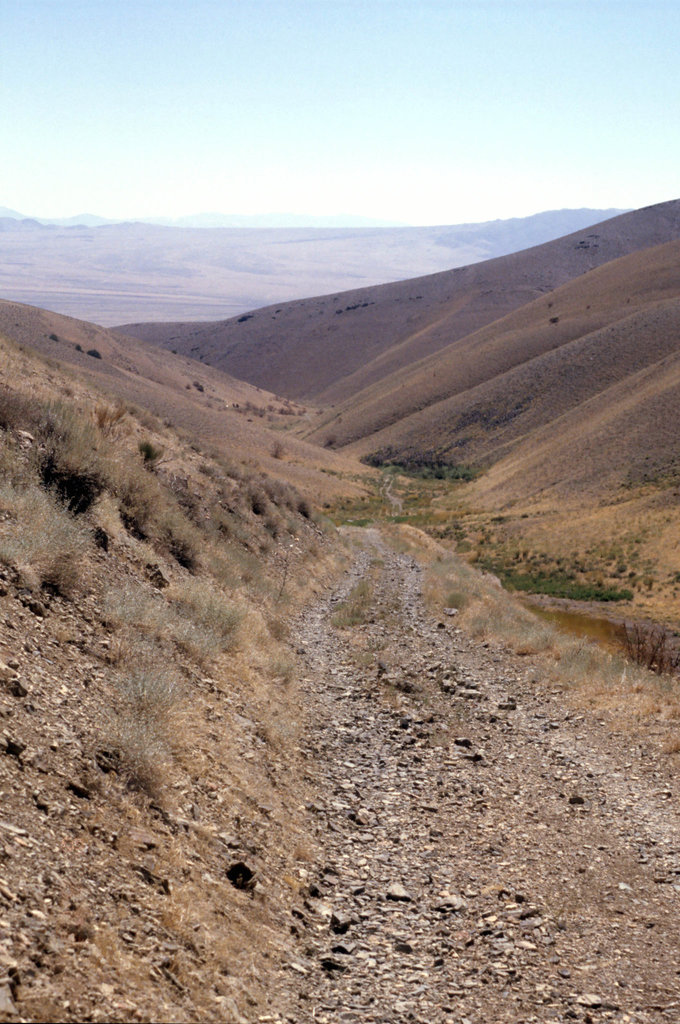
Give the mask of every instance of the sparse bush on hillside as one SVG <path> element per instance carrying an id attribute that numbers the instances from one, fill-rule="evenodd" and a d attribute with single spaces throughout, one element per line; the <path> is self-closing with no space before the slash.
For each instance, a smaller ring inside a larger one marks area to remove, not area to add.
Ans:
<path id="1" fill-rule="evenodd" d="M 163 450 L 161 447 L 155 446 L 150 440 L 146 439 L 139 442 L 138 448 L 143 458 L 145 464 L 150 467 L 154 466 L 163 454 Z"/>
<path id="2" fill-rule="evenodd" d="M 655 626 L 638 623 L 626 624 L 622 627 L 622 638 L 628 658 L 635 663 L 660 675 L 677 673 L 680 668 L 680 649 L 674 645 L 670 632 L 662 625 Z"/>
<path id="3" fill-rule="evenodd" d="M 136 716 L 157 719 L 167 722 L 168 717 L 180 699 L 182 691 L 181 680 L 172 667 L 154 658 L 141 659 L 139 651 L 135 651 L 134 658 L 125 668 L 125 673 L 121 680 L 121 688 L 133 707 Z"/>
<path id="4" fill-rule="evenodd" d="M 118 498 L 121 518 L 126 528 L 138 539 L 143 539 L 147 537 L 150 523 L 158 506 L 158 494 L 156 481 L 149 475 L 140 471 L 136 472 L 125 472 L 122 467 L 118 467 L 112 482 L 112 493 Z"/>
<path id="5" fill-rule="evenodd" d="M 265 529 L 270 536 L 276 539 L 283 535 L 286 531 L 286 523 L 279 515 L 272 511 L 263 517 L 263 524 Z"/>
<path id="6" fill-rule="evenodd" d="M 172 596 L 175 596 L 174 614 L 176 618 L 185 620 L 189 619 L 205 633 L 210 634 L 207 638 L 214 652 L 226 650 L 233 642 L 244 615 L 243 609 L 238 605 L 228 601 L 224 597 L 213 585 L 204 581 L 186 581 Z"/>
<path id="7" fill-rule="evenodd" d="M 269 674 L 275 679 L 281 682 L 285 685 L 289 685 L 295 677 L 295 663 L 288 657 L 273 657 L 267 666 Z"/>
<path id="8" fill-rule="evenodd" d="M 40 460 L 40 468 L 43 485 L 48 489 L 55 491 L 71 512 L 78 515 L 87 511 L 102 492 L 104 483 L 94 465 L 85 460 L 81 462 L 78 457 L 72 458 L 73 453 L 57 448 L 51 448 L 44 451 Z"/>
<path id="9" fill-rule="evenodd" d="M 138 584 L 130 583 L 121 588 L 110 588 L 105 592 L 102 602 L 102 617 L 105 624 L 114 629 L 128 627 L 140 633 L 155 636 L 161 635 L 168 618 L 166 601 L 159 595 Z"/>
<path id="10" fill-rule="evenodd" d="M 40 444 L 34 455 L 35 464 L 44 487 L 55 492 L 73 513 L 78 515 L 87 511 L 106 485 L 106 469 L 99 452 L 100 435 L 94 424 L 85 417 L 78 414 L 72 407 L 60 402 L 40 404 L 38 413 L 32 417 L 34 431 Z"/>
<path id="11" fill-rule="evenodd" d="M 164 507 L 158 516 L 155 526 L 155 538 L 160 545 L 168 550 L 178 563 L 193 573 L 198 569 L 200 562 L 200 550 L 201 544 L 200 537 L 196 529 L 179 510 L 171 507 Z"/>
<path id="12" fill-rule="evenodd" d="M 41 421 L 43 416 L 43 408 L 38 401 L 23 395 L 5 386 L 0 386 L 0 428 L 7 430 L 26 430 L 33 433 Z"/>
<path id="13" fill-rule="evenodd" d="M 247 489 L 247 497 L 252 511 L 255 515 L 260 516 L 264 515 L 267 510 L 268 506 L 267 496 L 261 484 L 253 483 Z"/>
<path id="14" fill-rule="evenodd" d="M 310 504 L 308 500 L 303 497 L 299 497 L 297 504 L 297 511 L 306 519 L 312 519 L 312 509 Z"/>

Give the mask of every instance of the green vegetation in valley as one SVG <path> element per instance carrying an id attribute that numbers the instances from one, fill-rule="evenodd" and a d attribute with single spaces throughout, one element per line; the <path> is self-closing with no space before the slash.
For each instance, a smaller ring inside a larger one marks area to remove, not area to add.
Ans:
<path id="1" fill-rule="evenodd" d="M 524 592 L 582 601 L 614 602 L 632 600 L 633 592 L 627 588 L 619 588 L 609 585 L 577 580 L 566 574 L 558 572 L 554 574 L 543 572 L 522 572 L 485 559 L 480 559 L 477 564 L 481 567 L 497 575 L 507 589 Z"/>
<path id="2" fill-rule="evenodd" d="M 388 458 L 377 452 L 364 457 L 362 461 L 369 465 L 388 471 L 397 471 L 409 477 L 426 480 L 471 481 L 481 474 L 481 470 L 468 464 L 450 464 L 440 460 L 431 460 L 422 458 L 414 458 L 398 460 Z"/>

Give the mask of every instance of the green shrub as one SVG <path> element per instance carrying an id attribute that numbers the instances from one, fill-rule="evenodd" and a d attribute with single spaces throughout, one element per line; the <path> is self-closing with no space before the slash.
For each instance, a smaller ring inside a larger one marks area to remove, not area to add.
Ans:
<path id="1" fill-rule="evenodd" d="M 196 571 L 200 562 L 200 537 L 197 530 L 182 514 L 180 510 L 167 507 L 162 510 L 154 527 L 155 536 L 157 540 L 172 556 L 178 563 L 192 572 Z"/>
<path id="2" fill-rule="evenodd" d="M 524 573 L 486 559 L 480 559 L 478 564 L 483 568 L 497 575 L 508 589 L 517 591 L 541 594 L 584 601 L 614 602 L 632 600 L 633 592 L 626 588 L 617 588 L 600 583 L 577 581 L 572 574 L 562 573 L 546 574 L 539 571 L 532 573 Z"/>
<path id="3" fill-rule="evenodd" d="M 419 457 L 415 456 L 408 458 L 396 458 L 389 453 L 377 452 L 363 457 L 361 461 L 371 466 L 388 470 L 395 469 L 407 476 L 420 479 L 428 479 L 470 481 L 475 479 L 480 474 L 481 470 L 468 464 L 449 463 L 436 459 L 423 456 Z"/>
<path id="4" fill-rule="evenodd" d="M 139 442 L 138 448 L 143 458 L 145 464 L 150 465 L 154 465 L 163 454 L 163 450 L 161 447 L 157 447 L 148 439 Z"/>

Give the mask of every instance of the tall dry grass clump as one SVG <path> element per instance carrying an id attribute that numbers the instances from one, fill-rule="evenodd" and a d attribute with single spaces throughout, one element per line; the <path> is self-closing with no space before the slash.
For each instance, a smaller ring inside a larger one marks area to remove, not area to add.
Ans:
<path id="1" fill-rule="evenodd" d="M 14 484 L 10 479 L 0 480 L 0 562 L 15 569 L 22 584 L 32 590 L 43 588 L 65 597 L 73 597 L 78 588 L 82 561 L 91 539 L 90 531 L 58 499 L 34 483 Z"/>
<path id="2" fill-rule="evenodd" d="M 150 645 L 135 645 L 129 649 L 127 656 L 116 672 L 116 680 L 119 697 L 111 737 L 118 751 L 130 784 L 157 797 L 166 785 L 172 762 L 182 737 L 186 688 L 179 674 L 170 661 L 161 657 L 161 652 Z"/>

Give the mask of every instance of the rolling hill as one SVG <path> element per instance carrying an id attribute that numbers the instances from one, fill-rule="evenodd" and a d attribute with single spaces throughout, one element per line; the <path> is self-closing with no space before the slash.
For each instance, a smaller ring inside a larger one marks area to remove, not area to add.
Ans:
<path id="1" fill-rule="evenodd" d="M 344 470 L 357 472 L 356 457 L 326 451 L 280 430 L 307 412 L 304 408 L 189 359 L 166 352 L 98 326 L 19 303 L 0 301 L 0 335 L 68 369 L 92 387 L 93 396 L 103 395 L 113 402 L 133 403 L 238 464 L 243 461 L 300 488 L 303 493 L 331 496 L 339 489 L 337 474 Z"/>
<path id="2" fill-rule="evenodd" d="M 672 242 L 613 261 L 502 318 L 441 351 L 374 384 L 332 410 L 313 434 L 319 441 L 332 437 L 334 445 L 350 444 L 363 453 L 380 451 L 381 457 L 489 465 L 541 425 L 555 422 L 560 416 L 642 372 L 663 374 L 680 347 L 680 242 Z M 622 458 L 633 459 L 624 431 L 618 442 Z"/>
<path id="3" fill-rule="evenodd" d="M 300 399 L 326 405 L 343 401 L 374 383 L 464 338 L 573 279 L 619 257 L 680 237 L 680 200 L 619 216 L 592 227 L 514 254 L 425 277 L 269 307 L 229 320 L 209 324 L 175 323 L 125 325 L 125 332 L 192 356 L 260 386 Z"/>

